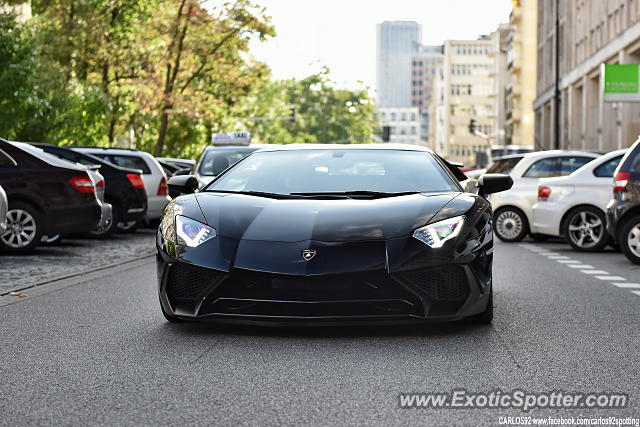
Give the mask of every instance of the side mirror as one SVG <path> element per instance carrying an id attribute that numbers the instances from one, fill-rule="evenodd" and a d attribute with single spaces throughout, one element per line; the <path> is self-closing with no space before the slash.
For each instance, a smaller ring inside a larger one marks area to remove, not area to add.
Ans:
<path id="1" fill-rule="evenodd" d="M 174 198 L 183 194 L 190 194 L 195 193 L 199 186 L 199 182 L 197 177 L 192 175 L 181 175 L 179 176 L 172 176 L 167 182 L 169 190 L 170 197 Z"/>
<path id="2" fill-rule="evenodd" d="M 504 174 L 485 174 L 479 177 L 478 184 L 480 188 L 480 192 L 486 195 L 508 190 L 512 187 L 513 183 L 511 176 Z"/>

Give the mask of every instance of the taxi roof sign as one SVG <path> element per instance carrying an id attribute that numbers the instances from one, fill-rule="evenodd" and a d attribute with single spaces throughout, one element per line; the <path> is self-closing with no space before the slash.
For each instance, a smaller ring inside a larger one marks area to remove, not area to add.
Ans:
<path id="1" fill-rule="evenodd" d="M 232 132 L 230 133 L 221 133 L 213 134 L 212 139 L 212 144 L 217 146 L 226 145 L 249 145 L 251 140 L 251 136 L 250 132 Z"/>

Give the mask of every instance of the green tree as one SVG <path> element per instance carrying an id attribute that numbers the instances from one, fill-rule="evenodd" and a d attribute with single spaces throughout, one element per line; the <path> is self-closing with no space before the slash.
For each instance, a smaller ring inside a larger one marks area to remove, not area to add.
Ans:
<path id="1" fill-rule="evenodd" d="M 296 114 L 295 124 L 285 120 L 265 121 L 240 120 L 239 124 L 243 123 L 252 133 L 256 142 L 271 143 L 313 142 L 317 143 L 348 142 L 370 142 L 373 135 L 380 133 L 375 118 L 375 107 L 366 87 L 356 90 L 338 89 L 330 78 L 330 70 L 325 67 L 318 73 L 301 80 L 292 79 L 265 83 L 256 92 L 249 106 L 241 113 L 245 117 L 284 117 L 290 115 L 291 108 L 295 108 Z"/>

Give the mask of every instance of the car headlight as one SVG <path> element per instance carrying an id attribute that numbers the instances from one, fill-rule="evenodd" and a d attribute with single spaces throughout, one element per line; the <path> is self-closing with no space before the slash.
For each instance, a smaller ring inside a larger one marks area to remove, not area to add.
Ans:
<path id="1" fill-rule="evenodd" d="M 455 238 L 459 233 L 462 228 L 464 222 L 465 216 L 457 216 L 424 226 L 415 230 L 412 236 L 433 248 L 439 248 L 448 240 Z"/>
<path id="2" fill-rule="evenodd" d="M 185 245 L 191 247 L 196 247 L 205 242 L 217 236 L 216 229 L 210 227 L 195 220 L 180 215 L 176 215 L 175 218 L 176 243 L 180 245 Z"/>

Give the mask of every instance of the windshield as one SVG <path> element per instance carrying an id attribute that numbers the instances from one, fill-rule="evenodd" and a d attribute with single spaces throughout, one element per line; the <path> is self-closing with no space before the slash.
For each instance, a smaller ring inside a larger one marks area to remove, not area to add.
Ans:
<path id="1" fill-rule="evenodd" d="M 422 192 L 440 192 L 459 191 L 457 185 L 430 153 L 417 151 L 348 149 L 309 150 L 264 152 L 255 153 L 238 164 L 207 187 L 207 191 L 218 191 L 259 192 L 286 195 L 298 193 L 320 193 L 368 192 L 391 193 Z"/>
<path id="2" fill-rule="evenodd" d="M 512 158 L 500 159 L 495 161 L 492 166 L 487 169 L 486 173 L 509 173 L 522 158 L 523 157 L 514 157 Z"/>
<path id="3" fill-rule="evenodd" d="M 199 174 L 203 176 L 216 176 L 218 175 L 227 168 L 241 160 L 256 149 L 241 148 L 236 150 L 226 149 L 213 149 L 209 149 L 205 152 L 204 157 L 198 169 Z"/>

